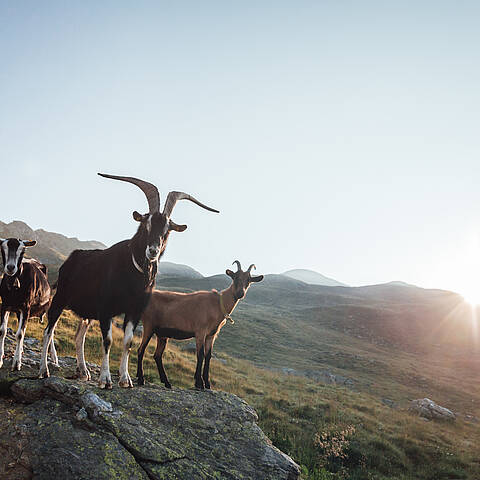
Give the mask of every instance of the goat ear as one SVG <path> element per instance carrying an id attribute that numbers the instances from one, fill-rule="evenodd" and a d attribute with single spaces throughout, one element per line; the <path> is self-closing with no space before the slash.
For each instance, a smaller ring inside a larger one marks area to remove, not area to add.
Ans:
<path id="1" fill-rule="evenodd" d="M 263 274 L 255 277 L 251 277 L 250 281 L 253 282 L 259 282 L 263 280 L 264 278 Z"/>
<path id="2" fill-rule="evenodd" d="M 29 240 L 27 241 L 23 241 L 23 244 L 27 247 L 31 247 L 35 245 L 36 245 L 37 242 L 34 240 Z"/>
<path id="3" fill-rule="evenodd" d="M 187 225 L 181 225 L 177 224 L 171 220 L 169 222 L 169 230 L 173 230 L 178 232 L 182 232 L 187 229 Z"/>
<path id="4" fill-rule="evenodd" d="M 229 269 L 227 269 L 225 273 L 227 273 L 225 274 L 232 278 L 234 277 L 234 272 Z"/>
<path id="5" fill-rule="evenodd" d="M 138 211 L 134 211 L 133 213 L 133 217 L 135 221 L 140 222 L 144 220 L 148 217 L 148 214 L 144 215 L 140 214 Z"/>

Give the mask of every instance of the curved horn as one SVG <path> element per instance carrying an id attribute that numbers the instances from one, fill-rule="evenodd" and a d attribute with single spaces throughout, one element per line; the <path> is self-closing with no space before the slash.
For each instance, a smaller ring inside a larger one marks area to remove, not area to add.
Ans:
<path id="1" fill-rule="evenodd" d="M 251 264 L 248 269 L 247 271 L 249 274 L 253 266 L 254 271 L 255 269 L 256 271 L 256 267 L 255 264 Z"/>
<path id="2" fill-rule="evenodd" d="M 219 211 L 205 205 L 190 195 L 183 192 L 173 191 L 168 194 L 164 207 L 163 214 L 170 218 L 171 214 L 177 202 L 177 201 L 185 199 L 189 200 L 203 208 L 212 212 L 219 213 Z"/>
<path id="3" fill-rule="evenodd" d="M 237 271 L 241 271 L 241 265 L 239 261 L 237 260 L 235 260 L 232 264 L 232 265 L 236 263 L 237 265 Z"/>
<path id="4" fill-rule="evenodd" d="M 100 173 L 97 174 L 101 176 L 107 178 L 119 180 L 131 183 L 138 186 L 142 190 L 146 197 L 148 202 L 149 208 L 149 213 L 152 214 L 159 211 L 160 207 L 160 198 L 158 190 L 156 186 L 148 182 L 132 177 L 119 176 Z"/>

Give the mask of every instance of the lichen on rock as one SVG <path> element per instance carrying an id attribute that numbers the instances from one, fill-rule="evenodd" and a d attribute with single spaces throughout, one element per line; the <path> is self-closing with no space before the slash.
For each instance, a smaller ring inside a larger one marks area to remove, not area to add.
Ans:
<path id="1" fill-rule="evenodd" d="M 234 395 L 218 391 L 203 391 L 176 389 L 168 390 L 160 386 L 151 386 L 126 389 L 101 390 L 92 382 L 79 382 L 71 377 L 75 359 L 63 358 L 53 377 L 41 380 L 36 378 L 38 367 L 38 345 L 26 342 L 24 357 L 30 360 L 22 370 L 13 374 L 8 370 L 8 361 L 0 371 L 0 383 L 9 393 L 13 406 L 21 412 L 21 421 L 26 447 L 22 453 L 26 458 L 17 478 L 49 479 L 54 478 L 99 479 L 232 479 L 293 480 L 299 478 L 299 469 L 292 459 L 275 448 L 257 425 L 258 415 L 246 402 Z M 15 430 L 19 417 L 12 415 L 6 426 Z M 14 341 L 13 335 L 8 335 L 7 342 Z"/>

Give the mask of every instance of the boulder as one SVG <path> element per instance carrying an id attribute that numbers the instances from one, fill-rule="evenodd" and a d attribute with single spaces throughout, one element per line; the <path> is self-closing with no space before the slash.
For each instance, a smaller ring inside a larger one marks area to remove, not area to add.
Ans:
<path id="1" fill-rule="evenodd" d="M 225 392 L 176 389 L 169 390 L 157 385 L 122 389 L 114 385 L 113 390 L 101 390 L 92 382 L 79 382 L 74 378 L 74 366 L 70 360 L 62 362 L 49 379 L 36 379 L 38 368 L 38 352 L 31 352 L 25 343 L 25 355 L 35 364 L 26 366 L 19 372 L 11 373 L 9 369 L 11 363 L 8 358 L 0 372 L 0 382 L 10 397 L 0 397 L 0 408 L 9 413 L 0 417 L 0 430 L 5 433 L 0 440 L 0 451 L 7 452 L 0 461 L 0 478 L 49 480 L 53 478 L 98 479 L 226 479 L 293 480 L 299 478 L 299 468 L 292 459 L 273 446 L 257 424 L 257 414 L 246 402 L 234 395 Z M 15 339 L 10 335 L 7 341 L 11 342 Z"/>
<path id="2" fill-rule="evenodd" d="M 455 421 L 456 417 L 454 413 L 450 410 L 437 404 L 429 398 L 425 398 L 421 399 L 417 399 L 412 401 L 410 405 L 409 410 L 416 413 L 421 417 L 428 419 L 451 421 L 451 422 Z"/>

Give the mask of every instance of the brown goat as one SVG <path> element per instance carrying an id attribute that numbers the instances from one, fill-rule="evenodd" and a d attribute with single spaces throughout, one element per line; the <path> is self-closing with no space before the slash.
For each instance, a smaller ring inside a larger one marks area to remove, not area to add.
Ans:
<path id="1" fill-rule="evenodd" d="M 244 273 L 241 269 L 240 261 L 236 260 L 238 268 L 237 273 L 227 269 L 226 274 L 232 278 L 232 284 L 223 291 L 199 291 L 191 293 L 183 293 L 154 290 L 142 317 L 143 325 L 143 337 L 138 352 L 137 377 L 139 385 L 144 385 L 143 358 L 147 346 L 154 333 L 157 337 L 157 345 L 154 356 L 161 380 L 167 388 L 172 388 L 163 366 L 162 357 L 169 338 L 183 340 L 195 337 L 196 343 L 197 362 L 195 376 L 195 387 L 201 389 L 210 389 L 209 374 L 210 361 L 215 340 L 220 330 L 225 324 L 239 301 L 244 298 L 251 283 L 263 280 L 263 275 L 252 277 L 250 273 L 253 263 Z M 204 366 L 202 375 L 202 364 L 205 359 Z"/>

